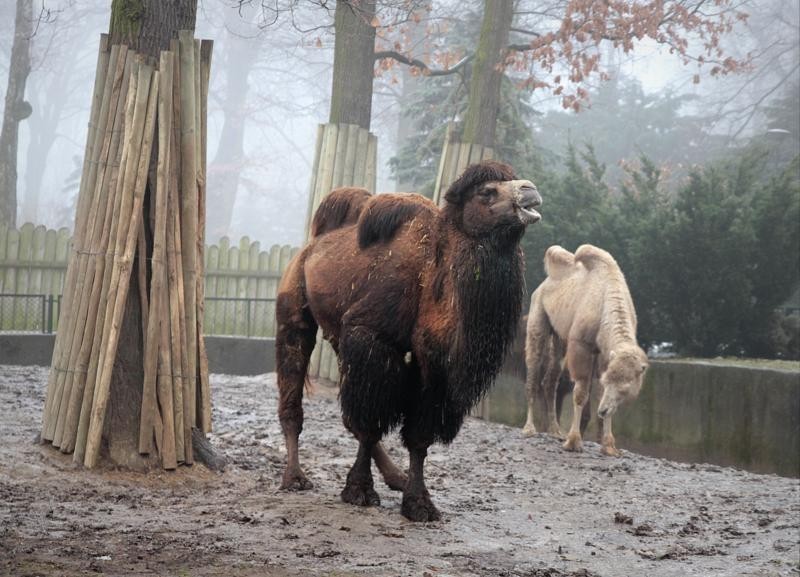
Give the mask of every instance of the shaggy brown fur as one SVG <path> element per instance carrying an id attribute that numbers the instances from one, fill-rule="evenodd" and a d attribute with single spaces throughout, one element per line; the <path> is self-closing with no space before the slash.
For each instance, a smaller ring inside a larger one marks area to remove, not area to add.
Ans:
<path id="1" fill-rule="evenodd" d="M 638 396 L 647 363 L 646 355 L 636 342 L 636 314 L 624 277 L 616 262 L 608 252 L 591 245 L 583 245 L 573 254 L 558 246 L 551 246 L 545 253 L 545 268 L 548 276 L 533 294 L 528 319 L 526 346 L 528 417 L 524 430 L 526 434 L 535 433 L 533 401 L 539 386 L 546 403 L 545 409 L 549 433 L 560 435 L 554 402 L 557 383 L 564 358 L 570 377 L 574 381 L 573 400 L 574 409 L 572 425 L 564 445 L 565 450 L 582 451 L 580 419 L 592 378 L 598 375 L 604 392 L 598 408 L 598 415 L 603 421 L 602 451 L 609 455 L 618 455 L 611 429 L 612 416 L 621 403 L 633 400 Z"/>
<path id="2" fill-rule="evenodd" d="M 540 218 L 533 208 L 542 201 L 531 182 L 516 180 L 509 166 L 490 161 L 469 167 L 448 190 L 441 208 L 417 194 L 386 194 L 368 197 L 365 190 L 341 189 L 332 192 L 318 209 L 314 230 L 318 232 L 291 263 L 280 285 L 277 303 L 278 332 L 276 342 L 280 396 L 279 415 L 287 443 L 288 460 L 281 487 L 301 490 L 311 486 L 299 465 L 297 446 L 303 420 L 302 409 L 303 383 L 318 326 L 338 354 L 341 377 L 340 400 L 345 424 L 361 443 L 341 497 L 346 502 L 362 505 L 378 504 L 369 463 L 374 458 L 390 487 L 403 489 L 402 514 L 413 520 L 428 521 L 440 517 L 424 485 L 423 464 L 429 444 L 453 440 L 466 414 L 487 390 L 497 373 L 519 317 L 524 286 L 522 257 L 519 243 L 526 226 Z M 378 441 L 397 425 L 411 456 L 408 479 L 388 459 Z"/>
<path id="3" fill-rule="evenodd" d="M 316 237 L 347 224 L 352 224 L 356 222 L 365 203 L 372 197 L 366 189 L 354 187 L 344 187 L 336 190 L 334 194 L 329 195 L 316 211 L 312 223 L 311 236 Z"/>

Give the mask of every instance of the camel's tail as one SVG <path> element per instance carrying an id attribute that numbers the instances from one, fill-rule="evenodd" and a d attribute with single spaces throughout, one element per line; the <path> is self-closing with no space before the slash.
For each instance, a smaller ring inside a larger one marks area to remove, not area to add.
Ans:
<path id="1" fill-rule="evenodd" d="M 314 214 L 311 230 L 311 236 L 315 237 L 349 224 L 355 224 L 366 202 L 372 196 L 370 192 L 363 188 L 353 187 L 341 187 L 333 190 L 325 197 Z"/>

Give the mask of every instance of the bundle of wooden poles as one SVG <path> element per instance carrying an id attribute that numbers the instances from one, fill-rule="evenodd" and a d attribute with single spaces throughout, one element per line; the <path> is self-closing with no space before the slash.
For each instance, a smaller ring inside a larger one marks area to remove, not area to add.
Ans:
<path id="1" fill-rule="evenodd" d="M 143 380 L 138 446 L 140 454 L 158 454 L 165 470 L 192 463 L 192 428 L 211 431 L 211 408 L 203 332 L 203 266 L 205 203 L 206 110 L 212 42 L 195 40 L 192 33 L 183 30 L 168 51 L 161 52 L 157 67 L 123 45 L 110 45 L 108 37 L 102 37 L 74 229 L 72 253 L 68 266 L 42 424 L 41 438 L 90 468 L 98 462 L 109 400 L 109 394 L 131 277 L 136 269 L 143 323 Z M 136 410 L 120 406 L 114 410 Z"/>

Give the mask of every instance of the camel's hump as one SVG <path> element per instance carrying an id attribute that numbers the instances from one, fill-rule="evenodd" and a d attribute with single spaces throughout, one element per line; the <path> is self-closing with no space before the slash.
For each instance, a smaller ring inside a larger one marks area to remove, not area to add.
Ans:
<path id="1" fill-rule="evenodd" d="M 374 244 L 391 240 L 399 228 L 403 224 L 412 220 L 421 213 L 429 213 L 434 214 L 439 210 L 432 201 L 416 193 L 387 193 L 373 196 L 364 208 L 358 222 L 358 240 L 360 248 L 364 249 Z"/>
<path id="2" fill-rule="evenodd" d="M 348 224 L 355 224 L 365 204 L 373 196 L 367 189 L 355 187 L 343 187 L 332 190 L 321 202 L 314 215 L 311 230 L 311 236 L 315 237 Z"/>
<path id="3" fill-rule="evenodd" d="M 545 271 L 549 277 L 557 280 L 563 278 L 573 270 L 575 262 L 575 255 L 562 247 L 557 245 L 553 245 L 546 250 L 544 260 Z"/>
<path id="4" fill-rule="evenodd" d="M 589 270 L 595 268 L 599 263 L 616 266 L 618 265 L 610 253 L 598 247 L 588 244 L 584 244 L 577 249 L 574 256 L 574 260 L 584 265 Z"/>

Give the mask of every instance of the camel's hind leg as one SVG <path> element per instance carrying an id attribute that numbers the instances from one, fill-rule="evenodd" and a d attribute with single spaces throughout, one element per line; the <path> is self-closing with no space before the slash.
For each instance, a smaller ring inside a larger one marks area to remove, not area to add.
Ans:
<path id="1" fill-rule="evenodd" d="M 373 448 L 372 457 L 382 476 L 386 485 L 392 490 L 397 491 L 403 491 L 407 484 L 408 476 L 396 466 L 386 452 L 382 444 L 378 442 Z"/>
<path id="2" fill-rule="evenodd" d="M 310 356 L 315 345 L 317 325 L 309 311 L 300 283 L 288 283 L 291 287 L 285 290 L 283 282 L 276 301 L 276 316 L 278 327 L 276 338 L 276 352 L 279 398 L 279 418 L 285 439 L 287 454 L 287 464 L 280 488 L 290 490 L 305 490 L 314 487 L 300 468 L 298 450 L 299 436 L 303 427 L 303 417 L 302 398 Z M 286 271 L 289 276 L 292 271 Z"/>
<path id="3" fill-rule="evenodd" d="M 545 407 L 545 418 L 548 428 L 547 432 L 559 438 L 563 438 L 558 419 L 559 414 L 556 407 L 557 392 L 561 376 L 563 372 L 563 363 L 566 347 L 563 341 L 558 336 L 553 335 L 552 339 L 548 365 L 542 383 L 543 392 Z"/>
<path id="4" fill-rule="evenodd" d="M 560 435 L 555 413 L 555 389 L 561 369 L 560 364 L 563 352 L 541 305 L 538 294 L 534 293 L 526 330 L 526 373 L 527 418 L 523 431 L 524 436 L 531 436 L 537 432 L 535 423 L 538 409 L 540 424 L 544 423 L 549 433 Z"/>

